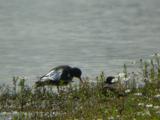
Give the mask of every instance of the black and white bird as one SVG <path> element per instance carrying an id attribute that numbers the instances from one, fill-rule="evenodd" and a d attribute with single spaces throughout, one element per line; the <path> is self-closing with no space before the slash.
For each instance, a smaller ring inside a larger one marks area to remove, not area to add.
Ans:
<path id="1" fill-rule="evenodd" d="M 84 83 L 83 82 L 81 78 L 82 71 L 78 68 L 77 67 L 73 67 L 66 65 L 62 65 L 58 66 L 50 70 L 49 73 L 46 74 L 41 77 L 40 76 L 40 80 L 36 82 L 36 86 L 38 87 L 48 85 L 53 85 L 57 86 L 58 92 L 59 90 L 59 86 L 64 85 L 66 85 L 70 83 L 74 77 L 77 77 L 80 81 L 80 82 Z"/>
<path id="2" fill-rule="evenodd" d="M 115 82 L 115 77 L 113 76 L 108 76 L 106 79 L 105 83 L 110 84 L 114 84 Z"/>
<path id="3" fill-rule="evenodd" d="M 105 81 L 104 89 L 107 90 L 109 90 L 114 91 L 116 88 L 116 84 L 117 82 L 116 77 L 112 76 L 108 76 Z"/>

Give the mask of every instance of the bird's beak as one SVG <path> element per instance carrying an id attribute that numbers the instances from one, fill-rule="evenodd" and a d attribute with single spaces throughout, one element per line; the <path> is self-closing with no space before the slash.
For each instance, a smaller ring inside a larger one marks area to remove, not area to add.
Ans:
<path id="1" fill-rule="evenodd" d="M 80 82 L 83 83 L 83 81 L 81 77 L 79 77 Z"/>

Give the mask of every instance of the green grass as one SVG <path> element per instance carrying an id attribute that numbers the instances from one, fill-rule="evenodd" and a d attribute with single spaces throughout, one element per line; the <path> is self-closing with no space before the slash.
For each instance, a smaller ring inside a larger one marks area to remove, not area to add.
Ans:
<path id="1" fill-rule="evenodd" d="M 26 85 L 24 78 L 16 77 L 13 78 L 13 83 L 12 87 L 5 85 L 0 86 L 0 113 L 7 112 L 11 112 L 15 111 L 19 113 L 13 114 L 12 117 L 13 120 L 66 120 L 107 120 L 111 119 L 118 120 L 129 120 L 127 119 L 136 120 L 160 120 L 160 97 L 155 96 L 160 94 L 160 74 L 159 59 L 156 54 L 149 63 L 140 59 L 140 65 L 141 73 L 139 73 L 142 77 L 141 79 L 146 82 L 145 87 L 136 89 L 133 87 L 128 88 L 124 86 L 120 83 L 117 83 L 117 87 L 113 90 L 110 90 L 105 87 L 104 81 L 106 77 L 103 71 L 97 78 L 94 82 L 88 82 L 89 78 L 85 80 L 84 84 L 76 85 L 69 85 L 61 89 L 65 90 L 57 94 L 53 86 L 49 86 L 37 88 Z M 124 66 L 125 77 L 128 77 L 127 65 Z M 130 88 L 131 92 L 127 93 L 126 94 L 125 90 Z"/>

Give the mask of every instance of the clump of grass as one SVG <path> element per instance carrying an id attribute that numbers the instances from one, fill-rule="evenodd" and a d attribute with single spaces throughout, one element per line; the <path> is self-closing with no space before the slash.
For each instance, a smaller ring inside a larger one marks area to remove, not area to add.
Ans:
<path id="1" fill-rule="evenodd" d="M 144 119 L 150 119 L 159 120 L 160 116 L 157 111 L 160 111 L 160 97 L 157 97 L 160 91 L 160 87 L 156 84 L 160 81 L 160 75 L 159 68 L 160 70 L 158 55 L 149 62 L 141 60 L 140 63 L 142 75 L 141 81 L 142 79 L 147 84 L 142 88 L 138 88 L 125 86 L 120 82 L 122 78 L 118 78 L 119 80 L 115 89 L 112 90 L 105 87 L 105 82 L 106 77 L 104 72 L 100 73 L 95 82 L 88 82 L 89 77 L 85 80 L 84 84 L 74 85 L 68 85 L 62 92 L 58 93 L 55 92 L 54 87 L 50 86 L 46 87 L 41 87 L 37 88 L 26 85 L 26 79 L 18 77 L 13 77 L 13 87 L 3 86 L 0 87 L 0 113 L 7 112 L 13 113 L 14 111 L 18 112 L 16 114 L 12 114 L 12 119 L 15 120 L 27 119 L 34 120 L 55 119 L 59 120 L 64 119 L 83 119 L 87 120 L 96 119 L 101 119 L 105 120 L 110 119 L 121 119 L 126 120 L 131 119 L 135 119 L 139 120 Z M 125 80 L 131 77 L 129 76 L 133 74 L 133 80 L 132 84 L 136 84 L 137 79 L 140 79 L 136 73 L 128 73 L 126 64 L 124 66 Z M 126 92 L 129 88 L 130 92 Z"/>

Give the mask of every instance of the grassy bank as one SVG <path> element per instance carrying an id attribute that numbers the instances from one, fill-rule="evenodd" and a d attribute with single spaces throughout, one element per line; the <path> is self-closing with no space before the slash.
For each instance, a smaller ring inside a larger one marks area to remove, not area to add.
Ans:
<path id="1" fill-rule="evenodd" d="M 124 69 L 125 79 L 128 84 L 122 84 L 122 78 L 118 77 L 119 81 L 115 86 L 114 89 L 109 89 L 104 82 L 106 77 L 102 72 L 93 83 L 89 81 L 87 77 L 84 84 L 76 85 L 71 84 L 67 87 L 63 87 L 61 92 L 58 94 L 52 86 L 43 87 L 39 88 L 27 86 L 25 83 L 25 79 L 18 77 L 13 77 L 13 83 L 12 87 L 5 85 L 0 86 L 0 115 L 10 113 L 13 120 L 46 120 L 44 119 L 51 120 L 98 120 L 96 119 L 103 120 L 126 120 L 130 119 L 141 120 L 141 119 L 148 120 L 160 120 L 160 69 L 159 58 L 156 54 L 155 57 L 148 61 L 140 60 L 140 72 L 133 74 L 132 82 L 128 82 L 131 74 L 127 72 L 127 67 L 128 66 L 124 65 Z M 136 88 L 135 82 L 140 79 L 145 82 L 145 86 L 142 88 Z M 136 77 L 140 75 L 142 77 Z"/>

